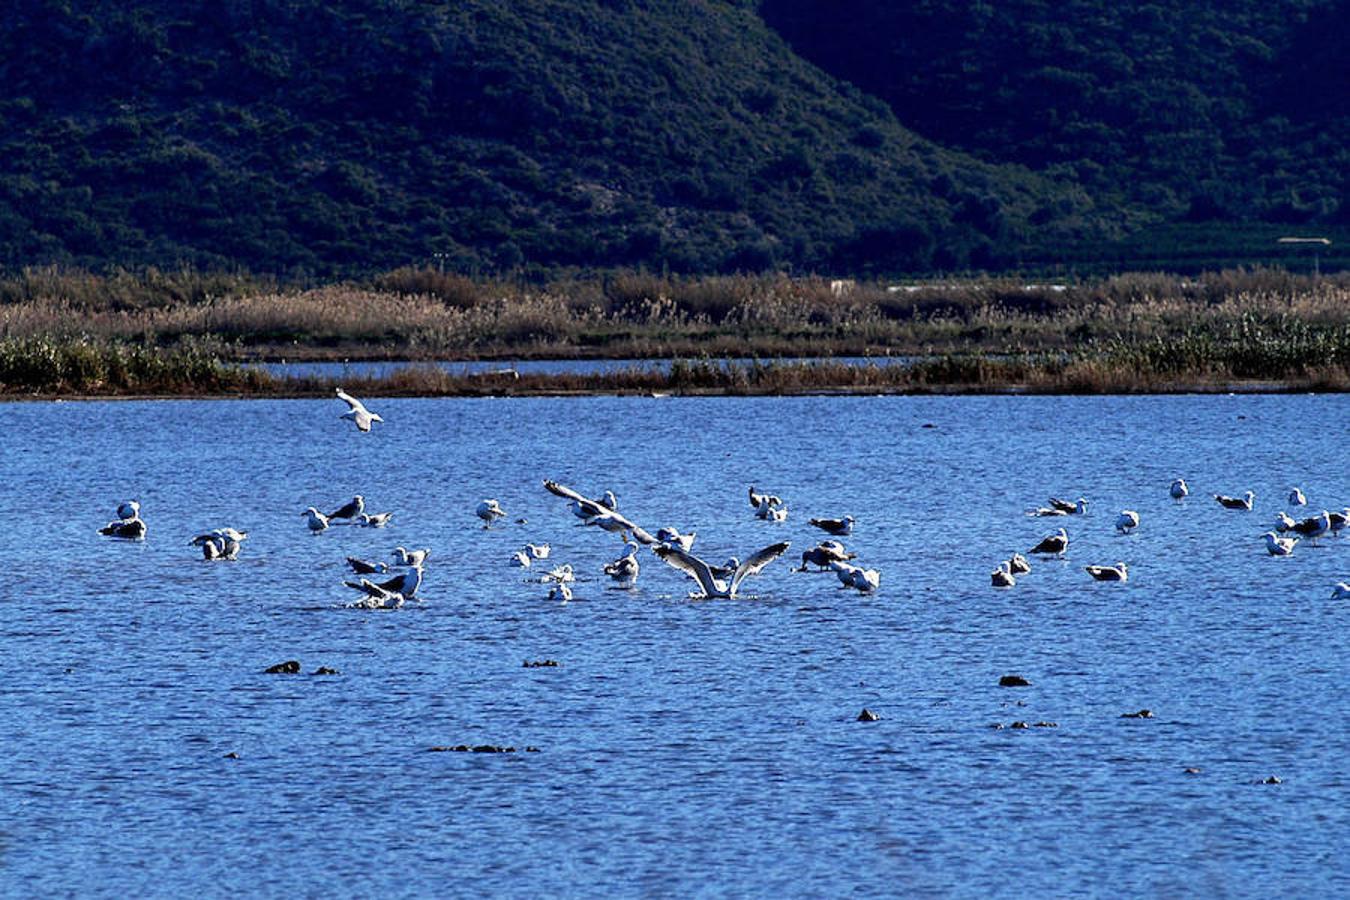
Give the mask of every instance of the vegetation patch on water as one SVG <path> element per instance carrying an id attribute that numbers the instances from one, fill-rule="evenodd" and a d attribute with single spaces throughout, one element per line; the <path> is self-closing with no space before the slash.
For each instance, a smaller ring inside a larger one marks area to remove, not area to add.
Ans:
<path id="1" fill-rule="evenodd" d="M 314 394 L 332 391 L 334 378 L 278 378 L 242 363 L 268 359 L 406 359 L 599 358 L 676 359 L 668 371 L 647 367 L 583 374 L 463 374 L 432 365 L 404 367 L 383 378 L 343 378 L 349 389 L 393 395 L 627 391 L 670 391 L 763 394 L 837 390 L 876 391 L 982 390 L 1155 391 L 1251 383 L 1340 390 L 1350 385 L 1350 276 L 1315 278 L 1274 270 L 1222 272 L 1194 280 L 1140 273 L 1085 283 L 1041 284 L 991 280 L 889 284 L 764 276 L 687 279 L 631 273 L 536 285 L 473 280 L 424 269 L 397 270 L 367 282 L 311 288 L 284 287 L 245 275 L 216 275 L 193 271 L 95 274 L 42 268 L 0 280 L 0 390 L 7 394 Z M 830 361 L 835 356 L 904 356 L 909 364 L 855 365 Z"/>

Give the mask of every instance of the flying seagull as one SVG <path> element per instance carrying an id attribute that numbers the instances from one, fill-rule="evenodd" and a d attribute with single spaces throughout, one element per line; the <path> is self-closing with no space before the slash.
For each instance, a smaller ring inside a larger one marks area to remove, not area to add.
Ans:
<path id="1" fill-rule="evenodd" d="M 731 577 L 729 582 L 714 578 L 707 563 L 679 548 L 667 545 L 657 545 L 652 550 L 666 563 L 684 572 L 697 581 L 702 591 L 701 598 L 734 598 L 741 582 L 747 577 L 757 574 L 789 548 L 789 542 L 778 542 L 760 550 L 741 563 Z"/>
<path id="2" fill-rule="evenodd" d="M 544 486 L 549 492 L 574 502 L 587 514 L 584 524 L 597 526 L 607 531 L 618 533 L 626 541 L 629 534 L 641 544 L 650 545 L 657 543 L 658 539 L 613 509 L 586 498 L 574 490 L 551 480 L 545 479 Z"/>
<path id="3" fill-rule="evenodd" d="M 357 428 L 363 432 L 370 432 L 373 422 L 383 422 L 384 420 L 377 414 L 372 413 L 367 410 L 363 403 L 342 390 L 339 386 L 336 390 L 336 396 L 348 404 L 350 410 L 339 417 L 353 421 Z"/>

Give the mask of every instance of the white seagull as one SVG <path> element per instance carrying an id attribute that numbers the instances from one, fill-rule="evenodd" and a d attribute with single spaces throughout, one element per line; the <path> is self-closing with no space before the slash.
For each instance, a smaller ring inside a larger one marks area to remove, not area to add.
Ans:
<path id="1" fill-rule="evenodd" d="M 734 598 L 742 581 L 747 577 L 757 574 L 789 548 L 789 542 L 778 542 L 760 550 L 741 563 L 731 577 L 729 583 L 714 577 L 707 563 L 679 548 L 667 545 L 657 545 L 652 550 L 669 565 L 682 571 L 697 581 L 702 591 L 701 595 L 690 595 L 706 599 L 717 598 Z"/>
<path id="2" fill-rule="evenodd" d="M 506 516 L 506 512 L 502 509 L 496 499 L 484 499 L 478 505 L 476 509 L 476 515 L 485 523 L 484 527 L 489 528 L 497 520 Z"/>
<path id="3" fill-rule="evenodd" d="M 1002 588 L 1015 586 L 1016 580 L 1010 568 L 1010 563 L 1004 560 L 991 574 L 991 580 L 992 586 Z"/>
<path id="4" fill-rule="evenodd" d="M 364 527 L 375 528 L 382 528 L 387 524 L 392 516 L 393 512 L 388 512 L 373 514 L 367 514 L 363 512 L 355 516 L 354 524 Z"/>
<path id="5" fill-rule="evenodd" d="M 1179 477 L 1173 480 L 1169 488 L 1169 494 L 1175 500 L 1180 500 L 1185 498 L 1189 494 L 1189 489 L 1184 479 Z"/>
<path id="6" fill-rule="evenodd" d="M 1306 497 L 1299 487 L 1296 486 L 1292 488 L 1288 498 L 1288 505 L 1293 506 L 1303 506 L 1307 504 Z"/>
<path id="7" fill-rule="evenodd" d="M 380 415 L 369 412 L 361 402 L 345 392 L 342 388 L 338 387 L 336 391 L 336 396 L 348 404 L 349 410 L 339 418 L 352 420 L 360 432 L 370 432 L 373 422 L 384 422 Z"/>
<path id="8" fill-rule="evenodd" d="M 395 564 L 399 566 L 422 567 L 430 553 L 429 549 L 424 549 L 409 551 L 401 545 L 394 549 Z"/>
<path id="9" fill-rule="evenodd" d="M 1139 526 L 1139 514 L 1135 511 L 1126 509 L 1121 511 L 1116 521 L 1115 526 L 1118 531 L 1122 533 L 1129 533 Z"/>
<path id="10" fill-rule="evenodd" d="M 1014 552 L 1006 563 L 1009 573 L 1013 575 L 1030 574 L 1031 568 L 1028 561 L 1019 553 Z"/>
<path id="11" fill-rule="evenodd" d="M 1269 555 L 1276 556 L 1287 556 L 1291 555 L 1299 539 L 1281 537 L 1277 536 L 1275 532 L 1271 531 L 1263 535 Z"/>
<path id="12" fill-rule="evenodd" d="M 527 543 L 524 548 L 530 555 L 533 559 L 544 559 L 548 558 L 551 552 L 551 546 L 547 543 L 539 544 Z"/>
<path id="13" fill-rule="evenodd" d="M 510 565 L 522 568 L 529 568 L 532 563 L 532 556 L 525 550 L 518 550 L 513 553 L 510 559 Z"/>
<path id="14" fill-rule="evenodd" d="M 312 533 L 317 534 L 327 529 L 329 524 L 327 518 L 314 507 L 310 506 L 300 515 L 308 517 L 307 526 Z"/>

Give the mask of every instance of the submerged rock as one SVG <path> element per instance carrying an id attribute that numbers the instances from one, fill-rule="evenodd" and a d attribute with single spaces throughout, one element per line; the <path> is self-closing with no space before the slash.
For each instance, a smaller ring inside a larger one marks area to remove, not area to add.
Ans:
<path id="1" fill-rule="evenodd" d="M 312 673 L 311 674 L 315 676 L 329 676 L 342 674 L 337 669 L 325 666 L 321 666 Z"/>
<path id="2" fill-rule="evenodd" d="M 876 713 L 865 707 L 859 714 L 856 721 L 867 722 L 874 722 L 879 720 L 880 716 Z"/>
<path id="3" fill-rule="evenodd" d="M 297 674 L 302 670 L 299 662 L 294 660 L 290 660 L 268 667 L 265 671 L 266 674 Z"/>
<path id="4" fill-rule="evenodd" d="M 1135 712 L 1129 712 L 1121 714 L 1120 718 L 1154 718 L 1154 713 L 1148 709 L 1142 709 Z"/>
<path id="5" fill-rule="evenodd" d="M 523 667 L 528 668 L 551 667 L 558 667 L 559 663 L 555 660 L 549 659 L 533 661 L 528 660 L 523 662 Z"/>
<path id="6" fill-rule="evenodd" d="M 1001 677 L 999 681 L 999 686 L 1006 687 L 1018 687 L 1031 686 L 1031 682 L 1027 679 L 1020 675 L 1014 674 L 1009 674 Z"/>

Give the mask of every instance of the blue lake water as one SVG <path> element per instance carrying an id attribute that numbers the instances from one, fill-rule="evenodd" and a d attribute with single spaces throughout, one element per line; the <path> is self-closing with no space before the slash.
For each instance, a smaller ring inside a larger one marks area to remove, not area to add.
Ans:
<path id="1" fill-rule="evenodd" d="M 1350 889 L 1350 606 L 1329 600 L 1334 583 L 1350 578 L 1350 538 L 1328 538 L 1276 560 L 1259 540 L 1295 483 L 1318 510 L 1350 503 L 1347 396 L 369 399 L 388 422 L 359 435 L 328 400 L 26 403 L 0 405 L 0 501 L 10 514 L 0 545 L 6 614 L 0 626 L 0 711 L 7 760 L 0 778 L 0 882 L 6 895 L 188 895 L 986 895 L 1344 896 Z M 613 488 L 622 511 L 646 526 L 698 531 L 694 551 L 719 561 L 785 538 L 794 546 L 732 601 L 690 601 L 692 582 L 645 551 L 636 590 L 612 590 L 598 569 L 622 550 L 617 537 L 579 526 L 542 477 L 594 494 Z M 350 609 L 343 556 L 386 557 L 395 545 L 432 548 L 421 601 L 390 612 Z M 856 515 L 850 547 L 883 578 L 874 597 L 841 589 L 832 576 L 790 572 L 790 563 L 819 537 L 808 517 Z M 543 540 L 580 574 L 574 601 L 560 605 L 506 559 L 527 541 Z M 1063 523 L 1072 538 L 1066 560 L 1038 560 L 1013 590 L 993 590 L 989 570 Z M 334 509 L 357 492 L 394 520 L 384 531 L 341 526 L 308 536 L 304 507 Z M 239 561 L 206 563 L 187 542 L 199 530 L 227 525 L 250 532 Z M 95 533 L 130 496 L 141 500 L 148 540 L 120 543 Z M 750 483 L 786 498 L 791 518 L 778 526 L 754 519 L 745 496 Z M 1048 521 L 1023 514 L 1052 495 L 1090 498 L 1089 515 Z M 473 514 L 481 498 L 497 497 L 512 519 L 485 532 Z M 1129 562 L 1128 584 L 1095 584 L 1083 564 Z M 427 752 L 457 743 L 538 747 L 537 754 Z M 262 674 L 287 659 L 341 670 L 336 676 Z M 1256 491 L 1254 513 L 1224 511 L 1208 494 Z M 1143 518 L 1137 534 L 1114 533 L 1115 512 L 1130 506 Z M 1166 496 L 1177 474 L 1195 490 L 1182 504 Z M 1031 688 L 999 688 L 1006 673 L 1024 674 Z M 993 729 L 1019 720 L 1058 727 Z"/>

